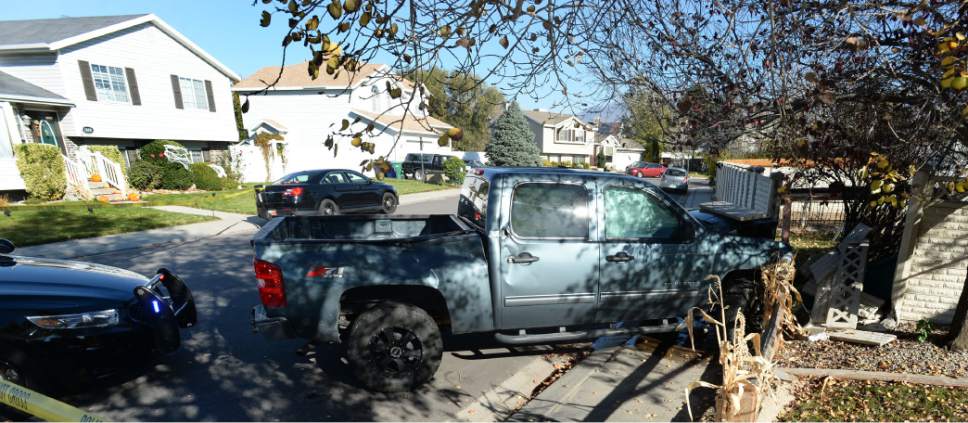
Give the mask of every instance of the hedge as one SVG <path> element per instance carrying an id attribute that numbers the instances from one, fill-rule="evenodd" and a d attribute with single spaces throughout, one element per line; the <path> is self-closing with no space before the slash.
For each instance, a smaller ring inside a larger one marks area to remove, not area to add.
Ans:
<path id="1" fill-rule="evenodd" d="M 466 165 L 463 160 L 455 157 L 451 157 L 446 159 L 443 165 L 443 172 L 449 181 L 454 184 L 461 184 L 463 183 L 466 171 Z"/>
<path id="2" fill-rule="evenodd" d="M 192 186 L 193 182 L 192 173 L 181 165 L 173 162 L 167 162 L 162 165 L 160 188 L 171 190 L 187 190 Z"/>
<path id="3" fill-rule="evenodd" d="M 26 190 L 31 197 L 47 201 L 58 200 L 65 196 L 67 184 L 65 166 L 60 150 L 55 146 L 36 143 L 15 145 L 16 163 L 26 186 Z"/>
<path id="4" fill-rule="evenodd" d="M 165 145 L 172 145 L 182 147 L 184 146 L 178 142 L 167 140 L 155 140 L 140 148 L 140 159 L 162 164 L 169 161 L 164 157 Z"/>
<path id="5" fill-rule="evenodd" d="M 212 167 L 206 163 L 193 163 L 190 167 L 192 178 L 197 189 L 209 191 L 222 190 L 222 182 L 218 175 Z"/>
<path id="6" fill-rule="evenodd" d="M 132 164 L 129 174 L 128 179 L 131 186 L 140 191 L 154 190 L 160 187 L 162 176 L 162 166 L 158 164 L 144 160 L 140 160 Z"/>
<path id="7" fill-rule="evenodd" d="M 86 147 L 91 151 L 99 153 L 120 166 L 123 176 L 127 176 L 127 171 L 121 151 L 116 146 L 110 145 L 90 145 Z"/>

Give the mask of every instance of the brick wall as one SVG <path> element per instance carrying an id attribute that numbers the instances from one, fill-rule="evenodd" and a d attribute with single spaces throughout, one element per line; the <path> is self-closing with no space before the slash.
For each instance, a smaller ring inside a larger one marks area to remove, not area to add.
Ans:
<path id="1" fill-rule="evenodd" d="M 964 284 L 968 262 L 968 204 L 957 202 L 946 202 L 925 208 L 921 222 L 916 229 L 912 254 L 909 263 L 902 269 L 900 277 L 895 282 L 895 289 L 902 286 L 900 298 L 895 306 L 899 318 L 904 321 L 914 321 L 926 319 L 943 324 L 950 323 Z"/>

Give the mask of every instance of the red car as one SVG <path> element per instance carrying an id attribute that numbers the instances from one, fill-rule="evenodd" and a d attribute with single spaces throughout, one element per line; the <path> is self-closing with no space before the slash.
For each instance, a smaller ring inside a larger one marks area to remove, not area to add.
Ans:
<path id="1" fill-rule="evenodd" d="M 626 174 L 637 177 L 646 177 L 657 178 L 662 176 L 665 172 L 667 168 L 663 165 L 658 163 L 640 162 L 642 161 L 633 163 L 626 168 Z"/>

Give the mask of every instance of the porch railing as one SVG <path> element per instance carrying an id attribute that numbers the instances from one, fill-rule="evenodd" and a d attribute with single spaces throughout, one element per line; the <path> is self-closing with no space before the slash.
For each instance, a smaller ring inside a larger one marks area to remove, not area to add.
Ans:
<path id="1" fill-rule="evenodd" d="M 87 183 L 89 175 L 85 164 L 79 161 L 62 155 L 64 161 L 66 170 L 68 187 L 72 187 L 82 199 L 91 199 L 93 196 Z"/>
<path id="2" fill-rule="evenodd" d="M 84 165 L 89 175 L 96 174 L 100 176 L 102 181 L 115 188 L 120 191 L 122 195 L 127 196 L 127 182 L 121 169 L 121 165 L 107 158 L 98 152 L 88 150 L 82 147 L 78 150 L 76 154 L 78 158 Z"/>

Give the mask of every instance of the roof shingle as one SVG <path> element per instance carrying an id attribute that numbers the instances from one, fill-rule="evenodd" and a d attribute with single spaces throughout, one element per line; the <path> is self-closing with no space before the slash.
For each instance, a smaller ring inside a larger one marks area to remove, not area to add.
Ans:
<path id="1" fill-rule="evenodd" d="M 7 98 L 33 100 L 62 104 L 71 104 L 68 99 L 57 94 L 6 73 L 0 71 L 0 98 Z"/>
<path id="2" fill-rule="evenodd" d="M 308 62 L 301 62 L 284 67 L 275 88 L 346 88 L 363 81 L 379 72 L 386 66 L 378 64 L 364 64 L 354 73 L 343 70 L 333 75 L 329 75 L 322 71 L 314 81 L 308 73 Z M 269 66 L 260 69 L 234 85 L 233 89 L 238 91 L 255 90 L 262 90 L 279 76 L 280 66 Z"/>
<path id="3" fill-rule="evenodd" d="M 435 135 L 438 134 L 435 130 L 446 130 L 453 127 L 445 122 L 429 116 L 419 119 L 409 114 L 405 116 L 384 114 L 380 115 L 366 111 L 355 109 L 352 112 L 363 118 L 389 128 L 395 131 L 400 131 L 402 126 L 402 132 L 429 134 Z"/>
<path id="4" fill-rule="evenodd" d="M 7 45 L 36 44 L 48 44 L 147 15 L 148 14 L 138 14 L 136 15 L 73 17 L 46 19 L 20 20 L 0 21 L 0 46 Z"/>

